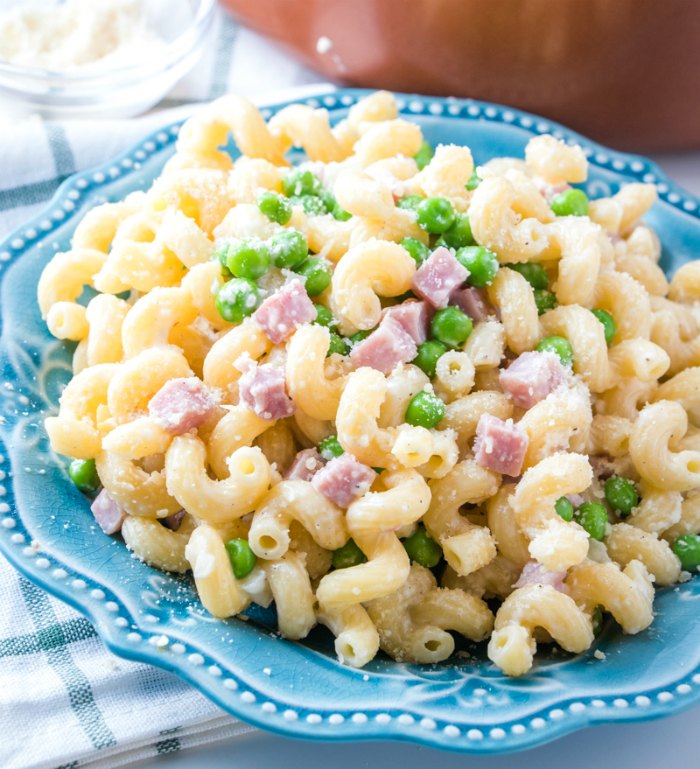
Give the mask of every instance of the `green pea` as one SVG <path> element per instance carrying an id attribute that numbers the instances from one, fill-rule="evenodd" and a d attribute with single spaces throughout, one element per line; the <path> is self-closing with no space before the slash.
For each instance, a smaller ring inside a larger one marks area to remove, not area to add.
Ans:
<path id="1" fill-rule="evenodd" d="M 221 317 L 228 322 L 239 323 L 246 317 L 252 314 L 260 304 L 261 298 L 256 284 L 252 281 L 242 278 L 234 278 L 221 286 L 216 295 L 215 306 Z"/>
<path id="2" fill-rule="evenodd" d="M 320 196 L 325 206 L 327 212 L 333 215 L 334 218 L 341 221 L 346 221 L 351 218 L 351 214 L 340 207 L 334 195 L 330 191 L 324 190 Z"/>
<path id="3" fill-rule="evenodd" d="M 563 496 L 555 502 L 555 511 L 564 521 L 572 521 L 574 516 L 574 507 L 570 500 Z"/>
<path id="4" fill-rule="evenodd" d="M 421 202 L 416 208 L 417 220 L 418 224 L 426 231 L 433 234 L 442 234 L 453 225 L 455 217 L 455 213 L 450 201 L 443 197 L 429 197 Z"/>
<path id="5" fill-rule="evenodd" d="M 245 238 L 229 244 L 226 266 L 235 277 L 254 280 L 265 274 L 270 267 L 271 257 L 267 244 L 258 238 Z"/>
<path id="6" fill-rule="evenodd" d="M 455 254 L 456 259 L 470 272 L 467 282 L 474 287 L 481 288 L 491 284 L 497 273 L 499 268 L 499 264 L 496 256 L 493 252 L 486 248 L 481 246 L 467 246 L 457 250 Z"/>
<path id="7" fill-rule="evenodd" d="M 330 213 L 334 207 L 338 205 L 335 197 L 331 191 L 323 189 L 318 193 L 318 196 L 322 201 L 327 212 Z"/>
<path id="8" fill-rule="evenodd" d="M 596 637 L 602 632 L 603 626 L 603 613 L 602 609 L 600 605 L 595 607 L 595 608 L 592 614 L 592 626 L 593 632 Z"/>
<path id="9" fill-rule="evenodd" d="M 535 289 L 548 289 L 549 285 L 549 279 L 546 271 L 542 265 L 537 263 L 532 263 L 525 262 L 521 263 L 513 263 L 506 265 L 511 269 L 521 274 L 531 285 Z"/>
<path id="10" fill-rule="evenodd" d="M 411 237 L 406 237 L 401 240 L 400 245 L 406 250 L 416 263 L 419 266 L 429 257 L 431 252 L 429 248 L 418 239 Z"/>
<path id="11" fill-rule="evenodd" d="M 576 520 L 589 535 L 593 539 L 601 541 L 605 538 L 608 516 L 606 509 L 601 503 L 595 502 L 584 502 L 577 510 L 575 516 Z"/>
<path id="12" fill-rule="evenodd" d="M 280 268 L 288 268 L 292 269 L 303 262 L 308 256 L 309 249 L 307 240 L 304 234 L 293 229 L 286 229 L 274 234 L 269 241 L 269 250 L 275 265 Z"/>
<path id="13" fill-rule="evenodd" d="M 312 323 L 326 327 L 330 327 L 335 326 L 336 322 L 330 310 L 321 304 L 314 304 L 317 313 L 315 321 Z"/>
<path id="14" fill-rule="evenodd" d="M 230 245 L 230 241 L 222 241 L 216 247 L 212 259 L 218 259 L 223 269 L 225 274 L 230 275 L 227 265 L 228 254 Z"/>
<path id="15" fill-rule="evenodd" d="M 318 257 L 310 257 L 295 268 L 295 271 L 306 278 L 305 285 L 306 290 L 309 296 L 315 296 L 321 293 L 330 285 L 332 274 L 329 265 L 322 259 Z"/>
<path id="16" fill-rule="evenodd" d="M 431 162 L 434 154 L 432 147 L 428 141 L 424 140 L 419 149 L 413 156 L 420 171 Z"/>
<path id="17" fill-rule="evenodd" d="M 416 210 L 419 204 L 421 204 L 425 198 L 421 196 L 417 195 L 407 195 L 402 197 L 397 201 L 396 206 L 399 208 L 407 210 Z"/>
<path id="18" fill-rule="evenodd" d="M 602 309 L 592 309 L 591 311 L 596 318 L 600 321 L 603 326 L 606 344 L 609 346 L 612 342 L 616 332 L 616 325 L 613 316 L 608 312 Z"/>
<path id="19" fill-rule="evenodd" d="M 331 212 L 331 213 L 336 220 L 341 221 L 347 221 L 352 218 L 352 214 L 349 212 L 343 209 L 337 204 L 336 205 Z"/>
<path id="20" fill-rule="evenodd" d="M 271 220 L 283 225 L 289 222 L 292 215 L 292 208 L 288 199 L 272 191 L 265 191 L 258 196 L 258 206 L 261 212 Z"/>
<path id="21" fill-rule="evenodd" d="M 349 340 L 352 346 L 357 344 L 367 338 L 372 332 L 372 330 L 360 330 L 349 337 Z"/>
<path id="22" fill-rule="evenodd" d="M 409 537 L 403 540 L 403 545 L 411 560 L 427 568 L 434 568 L 440 561 L 443 554 L 440 546 L 428 533 L 423 525 L 419 524 L 414 533 Z"/>
<path id="23" fill-rule="evenodd" d="M 322 190 L 322 186 L 320 181 L 311 171 L 295 169 L 286 174 L 282 180 L 282 187 L 284 195 L 288 197 L 299 197 L 307 195 L 318 195 Z"/>
<path id="24" fill-rule="evenodd" d="M 605 481 L 604 490 L 606 500 L 619 516 L 624 517 L 629 515 L 639 504 L 640 499 L 637 491 L 633 483 L 628 479 L 616 476 L 612 476 Z"/>
<path id="25" fill-rule="evenodd" d="M 481 182 L 481 178 L 480 178 L 477 173 L 475 169 L 471 175 L 465 186 L 468 191 L 472 191 L 476 189 Z"/>
<path id="26" fill-rule="evenodd" d="M 471 333 L 473 324 L 471 318 L 456 307 L 446 307 L 435 313 L 431 322 L 431 328 L 432 336 L 449 348 L 457 348 L 466 341 Z"/>
<path id="27" fill-rule="evenodd" d="M 570 343 L 565 337 L 557 336 L 550 336 L 542 339 L 536 347 L 536 350 L 542 352 L 548 351 L 553 352 L 559 357 L 563 365 L 567 366 L 571 366 L 573 361 L 573 349 Z"/>
<path id="28" fill-rule="evenodd" d="M 585 193 L 579 189 L 571 188 L 555 196 L 550 202 L 550 207 L 557 216 L 584 216 L 588 214 L 589 206 L 589 202 Z"/>
<path id="29" fill-rule="evenodd" d="M 298 196 L 293 196 L 289 198 L 290 205 L 294 206 L 301 205 L 306 214 L 313 216 L 323 215 L 327 213 L 326 207 L 322 199 L 318 196 L 308 194 L 310 195 Z"/>
<path id="30" fill-rule="evenodd" d="M 341 569 L 356 566 L 366 562 L 367 558 L 354 541 L 353 539 L 349 539 L 345 545 L 333 552 L 332 557 L 332 566 L 336 569 Z"/>
<path id="31" fill-rule="evenodd" d="M 334 353 L 342 355 L 346 355 L 350 352 L 350 348 L 345 339 L 335 332 L 331 331 L 330 334 L 330 343 L 327 355 L 328 356 Z"/>
<path id="32" fill-rule="evenodd" d="M 445 413 L 445 406 L 442 400 L 438 396 L 433 393 L 422 391 L 413 396 L 408 405 L 405 414 L 405 422 L 411 425 L 429 428 L 435 427 L 444 417 Z"/>
<path id="33" fill-rule="evenodd" d="M 475 241 L 472 232 L 469 218 L 467 214 L 457 212 L 455 216 L 454 222 L 448 230 L 444 232 L 441 238 L 443 244 L 452 248 L 459 248 L 474 245 Z"/>
<path id="34" fill-rule="evenodd" d="M 340 444 L 336 435 L 332 435 L 323 439 L 318 445 L 319 452 L 324 460 L 329 461 L 344 454 L 344 450 Z"/>
<path id="35" fill-rule="evenodd" d="M 257 559 L 247 540 L 239 538 L 235 538 L 225 543 L 225 547 L 227 551 L 233 572 L 236 579 L 242 579 L 249 575 L 255 567 Z"/>
<path id="36" fill-rule="evenodd" d="M 690 572 L 696 571 L 700 565 L 700 536 L 696 534 L 685 534 L 677 538 L 671 547 L 673 551 L 679 559 L 683 570 Z"/>
<path id="37" fill-rule="evenodd" d="M 546 312 L 555 308 L 557 304 L 556 296 L 551 292 L 545 289 L 534 289 L 534 298 L 538 313 L 538 315 L 542 315 Z"/>
<path id="38" fill-rule="evenodd" d="M 447 350 L 444 344 L 436 340 L 428 340 L 417 347 L 417 357 L 411 362 L 417 366 L 430 378 L 434 377 L 436 368 L 437 361 Z"/>
<path id="39" fill-rule="evenodd" d="M 96 465 L 94 459 L 85 460 L 75 459 L 70 462 L 68 470 L 69 476 L 76 487 L 83 492 L 94 492 L 100 487 L 100 480 L 96 470 Z"/>

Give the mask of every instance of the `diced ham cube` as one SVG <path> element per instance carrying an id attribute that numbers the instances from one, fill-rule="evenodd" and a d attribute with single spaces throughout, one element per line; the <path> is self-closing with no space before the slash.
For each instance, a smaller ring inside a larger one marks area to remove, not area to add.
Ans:
<path id="1" fill-rule="evenodd" d="M 311 482 L 314 487 L 341 508 L 348 508 L 353 501 L 366 493 L 369 489 L 377 474 L 373 469 L 361 463 L 351 454 L 346 453 L 338 457 L 334 458 L 313 476 Z"/>
<path id="2" fill-rule="evenodd" d="M 174 435 L 180 435 L 202 425 L 217 407 L 219 400 L 218 394 L 196 377 L 171 379 L 153 396 L 148 405 L 149 414 L 168 432 Z"/>
<path id="3" fill-rule="evenodd" d="M 126 517 L 126 513 L 110 495 L 104 488 L 94 499 L 91 506 L 91 510 L 96 521 L 100 527 L 106 534 L 111 535 L 119 532 Z"/>
<path id="4" fill-rule="evenodd" d="M 384 318 L 377 329 L 365 339 L 354 346 L 350 354 L 351 361 L 357 368 L 367 366 L 378 370 L 385 374 L 390 373 L 398 364 L 410 362 L 417 356 L 417 346 L 413 338 L 395 318 L 389 315 Z"/>
<path id="5" fill-rule="evenodd" d="M 551 202 L 553 198 L 571 188 L 570 184 L 562 183 L 553 184 L 539 177 L 535 177 L 535 183 L 543 197 L 549 202 Z"/>
<path id="6" fill-rule="evenodd" d="M 426 341 L 428 334 L 428 326 L 430 318 L 432 314 L 431 309 L 425 301 L 410 301 L 410 300 L 389 308 L 384 311 L 384 317 L 390 317 L 397 321 L 410 336 L 417 345 Z"/>
<path id="7" fill-rule="evenodd" d="M 239 381 L 239 389 L 240 401 L 261 418 L 267 420 L 276 420 L 291 416 L 294 412 L 294 405 L 286 390 L 286 381 L 284 371 L 270 364 L 265 364 L 251 369 L 242 375 Z"/>
<path id="8" fill-rule="evenodd" d="M 616 460 L 606 455 L 589 455 L 589 461 L 593 469 L 594 476 L 599 480 L 608 478 L 613 475 L 618 474 L 625 475 L 622 472 L 621 474 Z"/>
<path id="9" fill-rule="evenodd" d="M 507 369 L 501 371 L 499 378 L 500 384 L 504 392 L 510 395 L 515 405 L 521 408 L 528 409 L 545 398 L 566 381 L 566 372 L 558 356 L 552 352 L 542 352 L 532 351 L 523 353 L 510 364 Z"/>
<path id="10" fill-rule="evenodd" d="M 298 452 L 291 465 L 284 474 L 284 478 L 288 480 L 299 480 L 310 481 L 319 470 L 324 466 L 325 462 L 316 448 L 309 448 Z"/>
<path id="11" fill-rule="evenodd" d="M 518 588 L 536 584 L 543 585 L 550 585 L 560 592 L 564 592 L 564 580 L 567 575 L 567 571 L 551 571 L 547 569 L 539 563 L 534 561 L 526 563 L 517 581 L 512 587 Z"/>
<path id="12" fill-rule="evenodd" d="M 268 338 L 275 344 L 279 344 L 294 332 L 300 325 L 313 321 L 316 317 L 316 310 L 303 285 L 299 279 L 294 279 L 279 289 L 266 299 L 262 303 L 253 316 Z"/>
<path id="13" fill-rule="evenodd" d="M 449 304 L 457 307 L 469 316 L 476 322 L 480 322 L 497 315 L 495 308 L 490 304 L 484 290 L 473 287 L 468 287 L 464 288 L 459 288 L 452 292 L 449 299 Z"/>
<path id="14" fill-rule="evenodd" d="M 505 422 L 490 414 L 482 414 L 477 425 L 474 447 L 475 461 L 484 467 L 500 474 L 515 477 L 520 474 L 529 441 L 527 433 L 510 419 Z"/>
<path id="15" fill-rule="evenodd" d="M 184 517 L 186 515 L 186 511 L 183 509 L 179 511 L 168 516 L 164 518 L 160 519 L 160 523 L 164 526 L 173 531 L 178 531 L 180 527 Z"/>
<path id="16" fill-rule="evenodd" d="M 447 306 L 451 294 L 467 280 L 469 272 L 446 247 L 438 247 L 413 275 L 411 287 L 415 293 L 436 308 L 443 308 Z"/>

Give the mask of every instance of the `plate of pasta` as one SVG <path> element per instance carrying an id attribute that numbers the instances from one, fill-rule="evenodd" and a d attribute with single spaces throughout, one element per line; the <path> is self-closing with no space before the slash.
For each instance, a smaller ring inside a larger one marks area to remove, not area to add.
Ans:
<path id="1" fill-rule="evenodd" d="M 67 180 L 47 209 L 0 246 L 1 303 L 0 548 L 24 574 L 86 614 L 115 653 L 172 670 L 245 721 L 288 735 L 322 739 L 397 739 L 472 753 L 525 749 L 590 724 L 661 717 L 700 700 L 700 580 L 700 314 L 700 206 L 645 159 L 610 151 L 537 116 L 481 102 L 336 89 L 325 94 L 259 109 L 238 96 L 223 97 L 183 123 L 158 130 L 110 164 Z"/>

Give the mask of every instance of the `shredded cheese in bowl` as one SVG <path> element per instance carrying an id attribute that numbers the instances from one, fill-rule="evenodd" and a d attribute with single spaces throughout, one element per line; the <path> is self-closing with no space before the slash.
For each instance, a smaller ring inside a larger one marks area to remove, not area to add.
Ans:
<path id="1" fill-rule="evenodd" d="M 160 56 L 166 48 L 166 40 L 152 28 L 149 18 L 147 4 L 141 0 L 68 0 L 64 4 L 42 3 L 18 4 L 0 13 L 0 59 L 12 64 L 42 68 L 60 72 L 66 72 L 113 68 L 130 65 Z"/>
<path id="2" fill-rule="evenodd" d="M 209 43 L 217 26 L 219 14 L 216 0 L 98 0 L 27 0 L 0 0 L 0 112 L 3 116 L 37 114 L 58 118 L 129 116 L 143 113 L 159 101 L 211 48 Z"/>

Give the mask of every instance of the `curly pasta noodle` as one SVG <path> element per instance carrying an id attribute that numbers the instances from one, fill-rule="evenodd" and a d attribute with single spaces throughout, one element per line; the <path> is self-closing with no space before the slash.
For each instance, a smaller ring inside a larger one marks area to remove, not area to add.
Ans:
<path id="1" fill-rule="evenodd" d="M 630 561 L 623 570 L 613 562 L 596 563 L 590 559 L 572 568 L 565 582 L 570 595 L 591 613 L 597 606 L 603 606 L 606 611 L 610 612 L 626 633 L 639 633 L 651 623 L 653 617 L 652 612 L 653 589 L 649 575 L 643 564 L 637 560 Z"/>
<path id="2" fill-rule="evenodd" d="M 317 598 L 322 609 L 326 607 L 337 608 L 360 603 L 390 594 L 406 580 L 410 567 L 409 559 L 394 531 L 401 527 L 415 522 L 424 515 L 428 507 L 430 492 L 426 483 L 415 471 L 405 470 L 393 474 L 385 481 L 386 491 L 369 493 L 349 507 L 347 514 L 347 526 L 354 540 L 367 557 L 367 563 L 332 572 L 323 578 L 317 590 Z"/>
<path id="3" fill-rule="evenodd" d="M 673 451 L 673 442 L 682 438 L 687 431 L 688 421 L 686 412 L 679 403 L 662 400 L 644 407 L 638 417 L 630 436 L 629 451 L 633 464 L 643 479 L 660 488 L 681 491 L 688 491 L 697 487 L 700 483 L 700 452 L 688 450 Z"/>
<path id="4" fill-rule="evenodd" d="M 327 550 L 339 549 L 348 540 L 348 532 L 345 519 L 340 509 L 334 505 L 307 481 L 281 481 L 271 489 L 255 510 L 249 534 L 249 540 L 252 549 L 259 557 L 269 560 L 280 558 L 287 552 L 290 542 L 290 527 L 293 520 L 298 521 L 311 536 L 318 545 Z"/>
<path id="5" fill-rule="evenodd" d="M 561 647 L 570 652 L 579 653 L 590 647 L 593 640 L 593 635 L 590 618 L 578 607 L 572 598 L 550 586 L 537 584 L 516 589 L 505 600 L 496 614 L 494 629 L 488 648 L 489 658 L 508 675 L 517 676 L 525 674 L 532 666 L 536 646 L 533 632 L 535 628 L 544 628 Z"/>
<path id="6" fill-rule="evenodd" d="M 592 475 L 590 464 L 585 456 L 572 453 L 561 453 L 548 456 L 526 472 L 518 483 L 510 502 L 520 529 L 530 538 L 529 551 L 533 558 L 552 571 L 563 571 L 581 562 L 586 556 L 588 548 L 588 538 L 586 532 L 574 522 L 566 522 L 553 510 L 556 500 L 568 494 L 578 494 L 590 486 Z"/>
<path id="7" fill-rule="evenodd" d="M 422 663 L 433 663 L 441 661 L 450 656 L 454 649 L 454 640 L 447 630 L 453 630 L 466 637 L 476 641 L 484 640 L 490 633 L 493 626 L 493 616 L 485 602 L 459 589 L 438 588 L 434 577 L 429 570 L 417 564 L 413 564 L 408 578 L 395 594 L 375 599 L 368 604 L 368 613 L 378 630 L 381 648 L 396 659 Z"/>
<path id="8" fill-rule="evenodd" d="M 496 546 L 492 534 L 486 527 L 473 525 L 465 516 L 460 515 L 459 508 L 466 503 L 477 504 L 493 496 L 498 487 L 498 476 L 494 473 L 484 469 L 472 460 L 466 460 L 461 463 L 444 479 L 431 483 L 431 504 L 424 520 L 426 527 L 430 533 L 441 545 L 448 564 L 460 575 L 466 575 L 487 565 L 496 556 Z"/>

